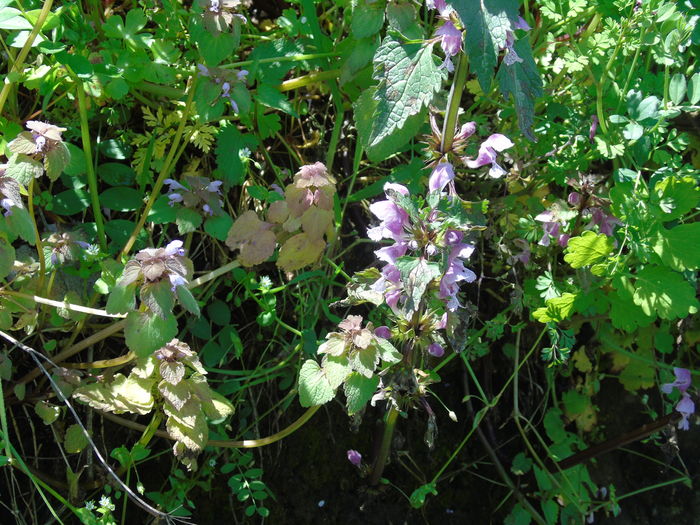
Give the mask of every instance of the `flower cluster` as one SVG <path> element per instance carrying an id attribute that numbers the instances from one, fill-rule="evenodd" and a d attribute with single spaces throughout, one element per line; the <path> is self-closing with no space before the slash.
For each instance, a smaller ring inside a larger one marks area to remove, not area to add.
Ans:
<path id="1" fill-rule="evenodd" d="M 687 391 L 692 382 L 691 377 L 691 372 L 685 368 L 674 367 L 674 373 L 676 381 L 662 385 L 661 389 L 664 393 L 669 394 L 676 388 L 681 392 L 681 399 L 676 405 L 675 409 L 682 415 L 682 419 L 678 424 L 678 428 L 682 430 L 689 430 L 689 422 L 688 418 L 695 412 L 695 406 L 693 401 Z"/>
<path id="2" fill-rule="evenodd" d="M 204 213 L 210 216 L 223 214 L 221 195 L 221 186 L 224 182 L 192 175 L 185 175 L 183 181 L 186 185 L 171 179 L 165 179 L 164 183 L 169 186 L 168 197 L 170 206 L 180 203 L 186 207 L 192 209 L 197 209 L 201 208 Z"/>
<path id="3" fill-rule="evenodd" d="M 66 261 L 72 261 L 80 259 L 80 249 L 86 249 L 90 248 L 90 244 L 86 242 L 79 240 L 74 233 L 65 232 L 61 234 L 57 233 L 51 234 L 48 238 L 44 240 L 45 244 L 44 246 L 45 252 L 50 259 L 52 265 L 62 264 Z"/>
<path id="4" fill-rule="evenodd" d="M 233 92 L 237 85 L 245 86 L 247 75 L 250 73 L 246 70 L 225 70 L 217 68 L 208 68 L 201 64 L 197 64 L 201 76 L 211 78 L 216 85 L 220 85 L 220 97 L 227 99 L 236 113 L 239 113 L 239 107 L 233 96 Z"/>
<path id="5" fill-rule="evenodd" d="M 66 129 L 47 123 L 39 121 L 27 121 L 26 125 L 29 130 L 21 133 L 6 146 L 15 155 L 10 160 L 10 165 L 21 163 L 26 163 L 31 166 L 29 170 L 37 177 L 42 174 L 42 165 L 38 161 L 43 161 L 43 169 L 51 180 L 55 180 L 70 162 L 70 153 L 63 141 L 62 134 Z"/>
<path id="6" fill-rule="evenodd" d="M 142 279 L 146 285 L 169 280 L 172 292 L 179 286 L 187 285 L 187 276 L 191 274 L 190 262 L 184 257 L 185 252 L 182 241 L 174 240 L 164 248 L 148 248 L 140 251 L 126 264 L 121 279 L 117 282 L 118 286 L 126 287 Z"/>
<path id="7" fill-rule="evenodd" d="M 447 227 L 447 222 L 440 220 L 440 211 L 428 207 L 421 216 L 411 217 L 402 198 L 408 199 L 409 193 L 407 188 L 399 184 L 387 183 L 384 188 L 387 199 L 372 204 L 369 209 L 380 221 L 379 225 L 368 230 L 368 237 L 373 240 L 390 239 L 395 243 L 375 251 L 378 258 L 387 264 L 381 269 L 381 276 L 373 285 L 374 290 L 384 293 L 386 303 L 393 308 L 397 308 L 401 300 L 407 300 L 405 277 L 397 264 L 400 258 L 410 254 L 418 258 L 413 261 L 419 265 L 427 265 L 430 259 L 443 261 L 441 271 L 436 272 L 435 277 L 440 277 L 438 297 L 444 302 L 447 309 L 453 311 L 459 307 L 458 295 L 460 282 L 473 282 L 477 276 L 464 266 L 464 261 L 470 257 L 474 250 L 472 245 L 463 243 L 464 232 Z M 439 184 L 431 179 L 431 186 L 441 190 L 452 172 L 450 164 L 438 165 L 434 173 L 444 169 L 449 173 Z M 415 271 L 432 271 L 417 265 Z"/>

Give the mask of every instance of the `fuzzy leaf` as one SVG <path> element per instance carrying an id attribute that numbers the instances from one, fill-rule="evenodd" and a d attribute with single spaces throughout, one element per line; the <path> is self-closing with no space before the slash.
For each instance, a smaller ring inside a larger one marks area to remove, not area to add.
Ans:
<path id="1" fill-rule="evenodd" d="M 301 406 L 306 407 L 321 405 L 331 400 L 335 397 L 335 389 L 331 385 L 324 371 L 315 360 L 307 360 L 301 367 L 299 379 L 299 399 Z"/>
<path id="2" fill-rule="evenodd" d="M 176 289 L 176 294 L 179 302 L 182 307 L 189 312 L 196 316 L 200 316 L 201 312 L 198 304 L 196 300 L 189 289 L 185 286 L 180 285 Z"/>
<path id="3" fill-rule="evenodd" d="M 346 380 L 344 386 L 344 390 L 347 400 L 347 406 L 348 414 L 351 415 L 360 411 L 372 397 L 377 389 L 379 382 L 379 376 L 373 376 L 368 378 L 358 373 L 354 372 Z"/>
<path id="4" fill-rule="evenodd" d="M 173 385 L 177 385 L 184 378 L 185 372 L 185 367 L 183 363 L 176 361 L 171 362 L 163 361 L 160 365 L 159 369 L 161 377 L 167 382 Z"/>
<path id="5" fill-rule="evenodd" d="M 187 381 L 179 381 L 175 383 L 171 383 L 165 375 L 170 375 L 172 379 L 176 379 L 174 376 L 177 372 L 173 370 L 164 374 L 161 365 L 161 374 L 164 380 L 160 382 L 158 389 L 166 402 L 170 405 L 177 411 L 181 411 L 185 405 L 192 397 L 191 389 Z M 182 370 L 184 376 L 184 366 L 180 363 Z"/>
<path id="6" fill-rule="evenodd" d="M 127 412 L 144 415 L 149 413 L 153 408 L 154 401 L 152 391 L 155 379 L 137 377 L 132 374 L 128 377 L 118 373 L 114 377 L 111 383 L 98 382 L 78 387 L 73 393 L 73 397 L 99 410 L 112 412 L 117 414 Z"/>
<path id="7" fill-rule="evenodd" d="M 568 243 L 567 252 L 564 258 L 573 268 L 580 268 L 598 263 L 607 257 L 613 249 L 613 239 L 603 234 L 597 234 L 591 231 L 586 231 L 580 236 L 571 238 Z"/>
<path id="8" fill-rule="evenodd" d="M 163 318 L 150 312 L 130 312 L 126 319 L 126 325 L 124 331 L 126 344 L 129 349 L 135 352 L 137 356 L 144 357 L 157 350 L 174 338 L 177 334 L 178 330 L 178 325 L 176 319 L 172 314 L 168 315 Z"/>
<path id="9" fill-rule="evenodd" d="M 174 298 L 168 278 L 160 281 L 150 283 L 146 283 L 141 287 L 140 294 L 141 302 L 147 306 L 155 314 L 163 318 L 171 314 L 174 306 Z"/>
<path id="10" fill-rule="evenodd" d="M 326 246 L 326 244 L 323 239 L 310 237 L 307 233 L 299 233 L 286 241 L 280 249 L 277 266 L 286 271 L 294 271 L 311 264 L 318 260 Z"/>
<path id="11" fill-rule="evenodd" d="M 403 128 L 409 118 L 431 103 L 436 92 L 440 90 L 443 81 L 446 76 L 446 70 L 438 68 L 437 61 L 432 53 L 433 43 L 402 44 L 394 35 L 390 34 L 383 40 L 374 57 L 374 79 L 379 82 L 375 97 L 378 104 L 373 117 L 374 121 L 367 145 L 371 148 L 388 136 Z"/>
<path id="12" fill-rule="evenodd" d="M 11 177 L 24 187 L 27 187 L 33 178 L 40 177 L 44 171 L 43 165 L 38 161 L 24 154 L 14 154 L 9 160 L 5 173 L 5 175 Z"/>
<path id="13" fill-rule="evenodd" d="M 512 94 L 514 101 L 519 127 L 523 134 L 531 140 L 536 141 L 532 128 L 534 121 L 534 112 L 535 100 L 543 94 L 542 81 L 534 61 L 528 38 L 524 37 L 514 43 L 514 50 L 523 61 L 510 64 L 502 62 L 497 75 L 500 89 L 506 99 Z"/>
<path id="14" fill-rule="evenodd" d="M 321 209 L 315 206 L 313 206 L 304 212 L 301 218 L 301 223 L 303 231 L 312 239 L 321 239 L 333 222 L 333 211 Z"/>

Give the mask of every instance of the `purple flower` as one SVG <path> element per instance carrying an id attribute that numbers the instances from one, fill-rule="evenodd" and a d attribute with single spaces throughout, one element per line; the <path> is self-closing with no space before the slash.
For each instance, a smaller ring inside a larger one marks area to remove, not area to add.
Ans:
<path id="1" fill-rule="evenodd" d="M 453 247 L 448 257 L 448 267 L 440 282 L 440 290 L 439 297 L 447 300 L 446 306 L 448 310 L 453 311 L 457 309 L 460 305 L 457 295 L 459 291 L 459 282 L 464 281 L 468 283 L 473 282 L 476 278 L 474 272 L 464 266 L 463 259 L 470 257 L 474 250 L 474 246 L 467 244 L 460 243 Z"/>
<path id="2" fill-rule="evenodd" d="M 187 284 L 187 280 L 182 277 L 182 276 L 178 274 L 173 272 L 168 274 L 169 279 L 171 284 L 171 291 L 175 291 L 175 289 L 179 286 L 185 285 Z"/>
<path id="3" fill-rule="evenodd" d="M 459 244 L 462 240 L 464 236 L 464 232 L 456 230 L 447 230 L 445 234 L 444 240 L 446 245 L 453 246 Z"/>
<path id="4" fill-rule="evenodd" d="M 519 29 L 527 31 L 531 30 L 531 28 L 527 23 L 523 17 L 519 16 L 518 19 L 514 25 L 514 29 Z"/>
<path id="5" fill-rule="evenodd" d="M 380 225 L 367 231 L 368 237 L 376 242 L 384 238 L 389 238 L 398 242 L 402 240 L 402 236 L 404 228 L 408 223 L 408 213 L 395 203 L 391 195 L 388 191 L 392 190 L 404 195 L 408 195 L 408 189 L 401 185 L 388 183 L 383 187 L 388 198 L 387 200 L 375 202 L 370 207 L 370 211 L 381 221 Z"/>
<path id="6" fill-rule="evenodd" d="M 515 36 L 512 31 L 506 31 L 506 41 L 505 45 L 506 53 L 503 60 L 506 66 L 510 66 L 516 63 L 522 63 L 523 59 L 518 55 L 514 48 Z"/>
<path id="7" fill-rule="evenodd" d="M 437 165 L 433 170 L 429 179 L 429 192 L 441 191 L 450 183 L 455 179 L 455 175 L 453 167 L 450 163 L 444 162 Z"/>
<path id="8" fill-rule="evenodd" d="M 14 202 L 11 199 L 5 198 L 1 200 L 0 201 L 0 206 L 6 210 L 4 214 L 3 215 L 7 217 L 8 216 L 12 215 L 12 207 L 14 206 Z"/>
<path id="9" fill-rule="evenodd" d="M 200 75 L 207 77 L 210 75 L 209 69 L 205 66 L 202 64 L 197 64 L 197 68 L 199 69 Z"/>
<path id="10" fill-rule="evenodd" d="M 477 158 L 473 160 L 467 160 L 467 166 L 472 169 L 491 164 L 489 175 L 494 178 L 498 178 L 507 173 L 496 161 L 497 153 L 512 147 L 514 145 L 508 138 L 501 134 L 492 134 L 481 144 Z"/>
<path id="11" fill-rule="evenodd" d="M 462 39 L 462 35 L 461 31 L 457 29 L 451 21 L 447 21 L 439 28 L 435 31 L 435 36 L 441 37 L 441 41 L 440 45 L 444 52 L 446 57 L 443 66 L 450 72 L 454 71 L 454 65 L 452 64 L 451 57 L 456 55 L 461 51 Z"/>
<path id="12" fill-rule="evenodd" d="M 662 385 L 661 389 L 664 393 L 669 394 L 671 393 L 674 387 L 679 389 L 681 392 L 685 393 L 688 388 L 691 384 L 691 373 L 688 369 L 676 367 L 674 367 L 674 373 L 676 380 L 672 383 L 667 383 Z"/>
<path id="13" fill-rule="evenodd" d="M 171 193 L 167 195 L 169 200 L 168 204 L 172 207 L 177 202 L 182 202 L 184 197 L 180 194 L 176 193 Z"/>
<path id="14" fill-rule="evenodd" d="M 461 128 L 459 132 L 455 135 L 454 140 L 465 140 L 476 132 L 476 123 L 473 121 L 464 124 Z"/>
<path id="15" fill-rule="evenodd" d="M 519 253 L 514 255 L 514 259 L 519 261 L 524 264 L 526 264 L 530 261 L 531 253 L 530 247 L 528 242 L 525 239 L 519 238 L 514 240 L 514 244 L 519 247 L 522 251 Z"/>
<path id="16" fill-rule="evenodd" d="M 695 406 L 689 394 L 683 392 L 681 399 L 675 408 L 682 416 L 681 420 L 678 424 L 678 428 L 682 430 L 689 430 L 689 423 L 688 419 L 695 411 Z"/>
<path id="17" fill-rule="evenodd" d="M 220 188 L 223 183 L 223 181 L 215 180 L 208 184 L 206 188 L 207 191 L 220 194 Z"/>
<path id="18" fill-rule="evenodd" d="M 593 143 L 595 135 L 596 135 L 597 129 L 599 122 L 597 115 L 592 115 L 591 118 L 591 124 L 589 130 L 589 140 L 592 144 Z"/>
<path id="19" fill-rule="evenodd" d="M 408 247 L 408 245 L 404 243 L 397 243 L 390 246 L 385 247 L 375 251 L 375 253 L 379 259 L 386 262 L 390 264 L 394 264 L 397 258 L 402 256 L 406 254 Z"/>
<path id="20" fill-rule="evenodd" d="M 426 0 L 426 7 L 429 9 L 437 9 L 442 17 L 446 11 L 451 10 L 451 6 L 448 6 L 446 0 Z"/>
<path id="21" fill-rule="evenodd" d="M 433 356 L 438 358 L 443 356 L 445 352 L 443 346 L 437 343 L 433 343 L 429 345 L 428 349 L 428 353 Z"/>
<path id="22" fill-rule="evenodd" d="M 390 339 L 391 337 L 391 330 L 386 326 L 380 326 L 375 329 L 374 334 L 377 338 L 378 337 L 385 339 Z"/>
<path id="23" fill-rule="evenodd" d="M 186 251 L 182 248 L 183 242 L 179 240 L 173 240 L 165 247 L 164 251 L 164 255 L 169 257 L 176 256 L 184 256 Z"/>
<path id="24" fill-rule="evenodd" d="M 362 460 L 362 456 L 358 451 L 351 449 L 347 451 L 347 458 L 350 463 L 357 467 L 360 467 Z"/>
<path id="25" fill-rule="evenodd" d="M 563 247 L 567 246 L 570 235 L 566 234 L 560 234 L 561 220 L 553 211 L 549 210 L 541 213 L 535 217 L 535 221 L 543 222 L 543 235 L 538 244 L 545 247 L 550 245 L 550 236 L 557 238 L 559 244 Z"/>
<path id="26" fill-rule="evenodd" d="M 165 185 L 166 184 L 170 186 L 169 191 L 175 191 L 179 190 L 190 191 L 184 186 L 178 182 L 173 179 L 168 178 L 163 181 Z"/>
<path id="27" fill-rule="evenodd" d="M 590 229 L 596 224 L 599 228 L 599 232 L 608 236 L 613 236 L 613 230 L 614 226 L 623 224 L 620 220 L 613 216 L 605 213 L 600 207 L 588 208 L 592 215 L 591 221 L 586 228 Z"/>
<path id="28" fill-rule="evenodd" d="M 578 206 L 581 204 L 582 198 L 581 194 L 577 192 L 572 192 L 568 195 L 567 202 L 572 206 Z"/>

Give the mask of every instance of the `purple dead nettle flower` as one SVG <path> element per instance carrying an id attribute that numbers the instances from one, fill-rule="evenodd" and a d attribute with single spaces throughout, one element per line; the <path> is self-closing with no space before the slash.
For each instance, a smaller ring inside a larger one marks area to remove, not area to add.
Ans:
<path id="1" fill-rule="evenodd" d="M 347 451 L 347 458 L 350 463 L 357 467 L 360 467 L 362 460 L 362 456 L 358 451 L 351 449 Z"/>
<path id="2" fill-rule="evenodd" d="M 595 207 L 587 209 L 591 214 L 591 222 L 586 227 L 586 229 L 591 229 L 597 225 L 600 233 L 604 234 L 610 237 L 613 237 L 613 230 L 615 226 L 618 226 L 624 224 L 614 216 L 606 214 L 601 208 Z"/>
<path id="3" fill-rule="evenodd" d="M 688 418 L 695 412 L 695 406 L 693 401 L 687 391 L 691 384 L 691 372 L 687 369 L 674 367 L 674 373 L 676 380 L 672 383 L 662 384 L 661 389 L 665 394 L 670 394 L 675 387 L 681 392 L 681 398 L 675 408 L 682 416 L 681 420 L 678 424 L 678 428 L 682 430 L 689 430 L 689 422 Z"/>
<path id="4" fill-rule="evenodd" d="M 5 172 L 5 167 L 0 165 L 0 206 L 6 211 L 2 214 L 6 217 L 12 215 L 12 207 L 23 208 L 24 207 L 21 197 L 19 183 L 13 178 L 8 176 L 4 176 Z"/>
<path id="5" fill-rule="evenodd" d="M 477 159 L 468 159 L 466 163 L 468 167 L 473 169 L 490 164 L 489 175 L 493 178 L 498 178 L 507 173 L 496 161 L 498 153 L 515 146 L 513 142 L 502 134 L 491 134 L 480 146 Z"/>
<path id="6" fill-rule="evenodd" d="M 428 353 L 433 356 L 438 358 L 443 356 L 445 352 L 445 351 L 442 345 L 438 343 L 433 343 L 429 345 L 428 349 Z"/>
<path id="7" fill-rule="evenodd" d="M 377 337 L 384 339 L 390 339 L 392 335 L 390 329 L 386 326 L 380 326 L 375 329 L 374 334 Z"/>
<path id="8" fill-rule="evenodd" d="M 80 259 L 81 251 L 89 248 L 90 244 L 79 239 L 78 234 L 67 232 L 63 233 L 52 233 L 48 238 L 44 240 L 45 244 L 45 253 L 50 253 L 50 260 L 52 265 L 62 264 L 67 261 L 72 261 Z"/>
<path id="9" fill-rule="evenodd" d="M 448 20 L 440 27 L 435 31 L 435 36 L 440 38 L 440 44 L 442 49 L 445 54 L 445 60 L 441 67 L 445 67 L 449 73 L 454 71 L 454 66 L 451 60 L 451 57 L 455 56 L 462 50 L 462 33 L 452 22 Z"/>
<path id="10" fill-rule="evenodd" d="M 426 0 L 426 7 L 429 9 L 437 9 L 439 12 L 439 16 L 443 17 L 447 16 L 452 11 L 452 7 L 447 4 L 446 0 Z"/>
<path id="11" fill-rule="evenodd" d="M 187 285 L 187 276 L 192 273 L 191 262 L 184 257 L 185 251 L 181 240 L 173 240 L 164 248 L 148 248 L 140 251 L 126 264 L 121 278 L 117 284 L 124 287 L 128 286 L 142 279 L 145 284 L 151 284 L 160 282 L 167 278 L 170 283 L 172 292 L 179 286 Z"/>
<path id="12" fill-rule="evenodd" d="M 204 11 L 203 16 L 205 28 L 210 32 L 215 34 L 228 31 L 229 27 L 236 21 L 246 23 L 246 17 L 234 11 L 242 6 L 241 0 L 198 0 L 199 5 Z"/>
<path id="13" fill-rule="evenodd" d="M 450 186 L 450 194 L 455 196 L 456 192 L 454 185 L 455 174 L 453 167 L 449 162 L 442 162 L 434 168 L 429 179 L 429 192 L 440 191 L 440 192 L 449 184 Z"/>
<path id="14" fill-rule="evenodd" d="M 221 86 L 221 91 L 220 96 L 227 99 L 236 113 L 238 113 L 239 109 L 238 105 L 234 99 L 231 91 L 236 83 L 246 84 L 246 80 L 249 73 L 247 70 L 225 70 L 217 68 L 208 68 L 202 64 L 196 64 L 201 76 L 211 78 L 213 82 Z"/>
<path id="15" fill-rule="evenodd" d="M 468 283 L 473 282 L 476 278 L 474 272 L 464 266 L 464 260 L 469 258 L 475 249 L 473 245 L 462 243 L 464 233 L 454 230 L 448 230 L 445 236 L 447 245 L 451 247 L 448 259 L 448 267 L 440 283 L 440 292 L 439 297 L 442 299 L 447 299 L 446 306 L 448 310 L 453 311 L 457 309 L 460 305 L 457 295 L 459 291 L 459 282 L 464 281 Z"/>
<path id="16" fill-rule="evenodd" d="M 524 59 L 520 58 L 514 48 L 515 39 L 515 35 L 513 31 L 508 30 L 506 33 L 506 38 L 505 47 L 501 48 L 507 50 L 503 60 L 506 65 L 510 66 L 516 63 L 522 63 Z M 528 32 L 531 28 L 522 17 L 518 17 L 518 20 L 513 25 L 513 29 L 520 29 Z"/>
<path id="17" fill-rule="evenodd" d="M 201 208 L 208 216 L 223 214 L 221 195 L 221 187 L 224 182 L 192 175 L 185 175 L 183 179 L 189 187 L 184 185 L 179 182 L 172 179 L 165 179 L 163 183 L 169 185 L 168 195 L 170 207 L 180 202 L 183 206 L 193 209 Z"/>
<path id="18" fill-rule="evenodd" d="M 384 238 L 388 238 L 401 243 L 405 238 L 404 229 L 408 224 L 408 213 L 396 203 L 392 192 L 396 192 L 408 197 L 409 192 L 407 188 L 399 184 L 388 183 L 383 187 L 388 200 L 379 201 L 370 205 L 370 211 L 381 221 L 380 225 L 367 231 L 368 236 L 371 240 L 378 241 Z"/>

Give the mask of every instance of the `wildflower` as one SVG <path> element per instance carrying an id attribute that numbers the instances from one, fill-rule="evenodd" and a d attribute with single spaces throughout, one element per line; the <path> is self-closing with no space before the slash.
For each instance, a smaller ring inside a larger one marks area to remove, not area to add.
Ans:
<path id="1" fill-rule="evenodd" d="M 435 31 L 435 36 L 440 38 L 440 45 L 445 54 L 445 60 L 442 67 L 446 68 L 448 72 L 454 72 L 454 66 L 451 60 L 451 57 L 456 55 L 461 51 L 462 41 L 462 32 L 456 28 L 451 21 L 447 21 Z"/>
<path id="2" fill-rule="evenodd" d="M 452 9 L 452 7 L 447 4 L 446 0 L 426 0 L 426 7 L 429 9 L 437 9 L 441 17 L 445 17 L 449 15 L 449 14 Z"/>
<path id="3" fill-rule="evenodd" d="M 608 236 L 613 236 L 613 229 L 615 226 L 624 224 L 614 216 L 606 214 L 601 208 L 593 207 L 588 209 L 592 216 L 591 221 L 587 226 L 586 229 L 592 229 L 593 226 L 597 225 L 599 229 L 600 233 L 604 234 Z"/>
<path id="4" fill-rule="evenodd" d="M 438 343 L 433 343 L 429 345 L 428 349 L 428 353 L 433 356 L 438 358 L 443 356 L 445 352 L 443 346 Z"/>
<path id="5" fill-rule="evenodd" d="M 457 309 L 460 305 L 457 295 L 459 291 L 459 282 L 464 281 L 468 283 L 473 282 L 476 278 L 474 272 L 464 266 L 463 259 L 470 257 L 476 247 L 459 242 L 452 247 L 451 251 L 448 257 L 448 267 L 440 282 L 440 290 L 439 297 L 447 300 L 446 306 L 448 310 L 453 311 Z"/>
<path id="6" fill-rule="evenodd" d="M 357 467 L 360 467 L 362 460 L 362 456 L 358 451 L 351 449 L 347 451 L 347 458 L 350 463 Z"/>
<path id="7" fill-rule="evenodd" d="M 214 83 L 221 86 L 221 91 L 219 96 L 227 99 L 236 113 L 239 113 L 239 107 L 236 101 L 233 97 L 233 91 L 236 84 L 245 84 L 246 78 L 249 73 L 247 70 L 227 70 L 216 68 L 208 68 L 202 64 L 196 64 L 201 76 L 211 78 Z"/>
<path id="8" fill-rule="evenodd" d="M 210 32 L 215 34 L 228 31 L 229 27 L 237 20 L 244 22 L 248 20 L 242 15 L 233 11 L 241 6 L 241 0 L 199 0 L 198 2 L 204 12 L 203 16 L 205 28 Z"/>
<path id="9" fill-rule="evenodd" d="M 173 289 L 187 284 L 187 277 L 190 272 L 186 263 L 192 264 L 184 258 L 185 251 L 182 247 L 183 243 L 179 240 L 174 240 L 164 248 L 154 249 L 150 248 L 139 251 L 125 266 L 123 274 L 117 285 L 126 287 L 142 278 L 146 284 L 159 282 L 167 278 Z"/>
<path id="10" fill-rule="evenodd" d="M 20 187 L 18 182 L 10 176 L 4 176 L 5 170 L 0 167 L 0 198 L 0 206 L 5 209 L 4 216 L 8 216 L 12 214 L 12 207 L 24 208 L 20 193 Z"/>
<path id="11" fill-rule="evenodd" d="M 193 175 L 185 175 L 183 179 L 187 186 L 179 182 L 172 179 L 165 179 L 163 183 L 169 185 L 168 195 L 169 205 L 174 206 L 177 202 L 188 208 L 195 209 L 200 208 L 205 214 L 210 216 L 223 214 L 223 202 L 221 199 L 221 187 L 223 182 Z"/>
<path id="12" fill-rule="evenodd" d="M 8 149 L 17 155 L 25 155 L 36 161 L 42 160 L 44 169 L 51 180 L 56 180 L 63 170 L 70 163 L 70 153 L 63 141 L 61 133 L 67 129 L 39 121 L 27 121 L 26 125 L 29 130 L 21 133 L 7 145 Z M 22 162 L 27 161 L 25 157 L 9 161 L 12 162 L 17 161 Z M 37 177 L 41 175 L 41 170 L 34 173 Z"/>
<path id="13" fill-rule="evenodd" d="M 593 144 L 594 140 L 599 122 L 597 115 L 592 115 L 591 118 L 591 124 L 589 130 L 589 141 Z"/>
<path id="14" fill-rule="evenodd" d="M 550 236 L 556 238 L 559 245 L 563 247 L 567 246 L 570 235 L 561 231 L 563 226 L 567 224 L 569 220 L 574 218 L 577 214 L 576 210 L 571 210 L 564 204 L 556 201 L 549 209 L 536 216 L 535 220 L 543 223 L 543 235 L 538 244 L 542 246 L 550 246 Z"/>
<path id="15" fill-rule="evenodd" d="M 689 418 L 695 411 L 695 406 L 693 400 L 687 392 L 692 383 L 690 370 L 684 368 L 674 367 L 674 374 L 676 378 L 675 382 L 663 384 L 661 388 L 664 393 L 670 394 L 675 387 L 681 392 L 681 398 L 674 409 L 681 414 L 682 418 L 678 424 L 678 428 L 682 430 L 689 430 Z"/>
<path id="16" fill-rule="evenodd" d="M 384 187 L 385 193 L 389 199 L 376 202 L 370 205 L 370 211 L 381 221 L 380 225 L 367 231 L 368 237 L 376 242 L 384 238 L 389 238 L 399 242 L 403 239 L 403 235 L 404 227 L 408 225 L 408 213 L 396 203 L 392 192 L 396 192 L 405 196 L 409 193 L 407 188 L 398 184 L 387 183 Z"/>
<path id="17" fill-rule="evenodd" d="M 481 144 L 476 160 L 468 159 L 466 163 L 468 167 L 474 169 L 488 164 L 492 164 L 488 174 L 493 178 L 498 178 L 507 173 L 496 161 L 498 153 L 515 146 L 508 138 L 501 134 L 492 134 Z"/>
<path id="18" fill-rule="evenodd" d="M 688 388 L 691 384 L 691 374 L 689 370 L 684 368 L 674 367 L 674 374 L 676 378 L 675 382 L 663 384 L 661 388 L 664 393 L 669 394 L 672 392 L 673 388 L 678 388 L 681 392 L 685 393 Z"/>
<path id="19" fill-rule="evenodd" d="M 318 354 L 326 354 L 337 357 L 347 353 L 366 349 L 376 341 L 371 322 L 364 329 L 362 326 L 363 316 L 351 315 L 339 323 L 338 328 L 342 331 L 338 332 L 330 332 L 326 337 L 327 340 L 318 347 Z"/>
<path id="20" fill-rule="evenodd" d="M 66 232 L 61 234 L 57 233 L 51 234 L 45 241 L 45 248 L 49 251 L 51 264 L 55 266 L 63 263 L 67 261 L 72 261 L 80 259 L 81 249 L 87 250 L 90 246 L 89 243 L 79 240 L 75 233 Z"/>
<path id="21" fill-rule="evenodd" d="M 390 329 L 386 326 L 380 326 L 375 329 L 374 334 L 377 337 L 384 338 L 382 339 L 387 339 L 391 338 L 391 333 Z"/>
<path id="22" fill-rule="evenodd" d="M 446 161 L 437 165 L 433 170 L 429 179 L 429 191 L 431 192 L 443 190 L 445 186 L 452 183 L 455 178 L 455 174 L 452 165 Z"/>

